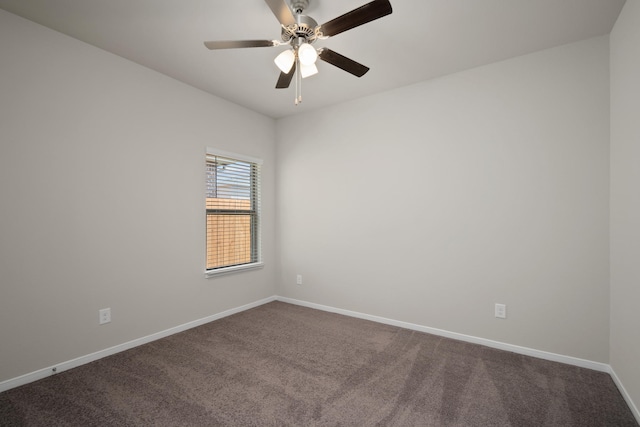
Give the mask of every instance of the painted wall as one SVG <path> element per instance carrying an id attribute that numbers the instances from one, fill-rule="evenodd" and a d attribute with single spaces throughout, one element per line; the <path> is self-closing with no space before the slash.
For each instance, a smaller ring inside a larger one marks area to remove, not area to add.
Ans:
<path id="1" fill-rule="evenodd" d="M 608 37 L 600 37 L 528 55 L 314 112 L 277 121 L 279 274 L 278 295 L 604 363 L 609 358 L 609 220 L 608 201 L 609 171 L 609 94 Z M 507 304 L 508 319 L 494 318 L 494 302 Z M 296 274 L 303 275 L 303 285 L 296 285 Z"/>
<path id="2" fill-rule="evenodd" d="M 135 64 L 0 10 L 0 257 L 0 381 L 8 379 L 268 297 L 275 293 L 274 180 L 275 121 L 204 93 Z M 206 146 L 263 158 L 264 269 L 205 280 L 204 154 Z M 98 309 L 112 308 L 112 323 L 98 326 Z"/>
<path id="3" fill-rule="evenodd" d="M 611 66 L 611 337 L 610 363 L 626 390 L 636 404 L 636 414 L 640 413 L 637 408 L 640 398 L 640 314 L 638 307 L 640 298 L 640 115 L 640 1 L 627 1 L 610 36 Z"/>

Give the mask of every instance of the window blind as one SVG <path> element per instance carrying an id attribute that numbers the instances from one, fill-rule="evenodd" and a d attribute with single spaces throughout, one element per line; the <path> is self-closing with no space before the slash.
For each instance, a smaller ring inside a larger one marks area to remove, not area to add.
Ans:
<path id="1" fill-rule="evenodd" d="M 210 271 L 260 262 L 260 163 L 230 156 L 207 153 L 206 160 L 206 270 Z"/>

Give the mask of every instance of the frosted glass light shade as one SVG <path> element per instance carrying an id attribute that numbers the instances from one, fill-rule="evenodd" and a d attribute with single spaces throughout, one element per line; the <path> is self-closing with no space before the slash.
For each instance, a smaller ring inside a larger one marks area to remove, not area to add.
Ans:
<path id="1" fill-rule="evenodd" d="M 298 49 L 298 56 L 301 64 L 306 65 L 312 65 L 316 62 L 318 55 L 315 49 L 308 43 L 303 43 Z"/>
<path id="2" fill-rule="evenodd" d="M 315 64 L 302 64 L 301 62 L 300 69 L 301 77 L 304 78 L 314 75 L 318 73 L 318 70 Z"/>
<path id="3" fill-rule="evenodd" d="M 295 55 L 293 51 L 289 49 L 280 53 L 274 60 L 275 63 L 281 71 L 285 73 L 289 73 L 294 63 L 295 59 Z"/>

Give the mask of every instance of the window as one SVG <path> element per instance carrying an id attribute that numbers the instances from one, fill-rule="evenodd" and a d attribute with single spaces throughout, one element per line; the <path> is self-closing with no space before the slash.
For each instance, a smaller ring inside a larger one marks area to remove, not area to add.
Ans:
<path id="1" fill-rule="evenodd" d="M 206 157 L 206 272 L 207 276 L 262 266 L 260 250 L 260 168 L 263 161 L 244 156 L 208 149 Z"/>

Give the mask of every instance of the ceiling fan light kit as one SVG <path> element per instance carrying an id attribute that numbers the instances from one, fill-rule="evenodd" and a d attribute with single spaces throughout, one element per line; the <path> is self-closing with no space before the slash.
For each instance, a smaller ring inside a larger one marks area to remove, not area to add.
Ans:
<path id="1" fill-rule="evenodd" d="M 315 49 L 308 43 L 303 43 L 298 49 L 298 56 L 302 65 L 313 65 L 317 61 L 318 55 Z"/>
<path id="2" fill-rule="evenodd" d="M 295 54 L 293 50 L 287 50 L 280 53 L 274 60 L 275 63 L 278 67 L 283 73 L 288 73 L 292 68 L 295 61 Z"/>
<path id="3" fill-rule="evenodd" d="M 273 40 L 208 41 L 203 43 L 209 50 L 256 47 L 268 47 L 284 45 L 288 45 L 292 48 L 279 53 L 274 60 L 281 73 L 276 84 L 277 89 L 287 89 L 295 76 L 295 97 L 294 102 L 297 106 L 302 100 L 301 87 L 301 79 L 317 74 L 318 70 L 315 64 L 318 58 L 358 77 L 363 76 L 370 68 L 326 48 L 315 49 L 311 44 L 320 39 L 325 39 L 392 13 L 392 8 L 389 0 L 375 0 L 340 16 L 319 26 L 313 18 L 303 14 L 309 4 L 309 0 L 291 0 L 290 6 L 286 0 L 264 0 L 281 24 L 281 41 Z"/>
<path id="4" fill-rule="evenodd" d="M 309 77 L 318 73 L 317 65 L 313 64 L 301 64 L 300 69 L 301 77 L 304 78 Z"/>

